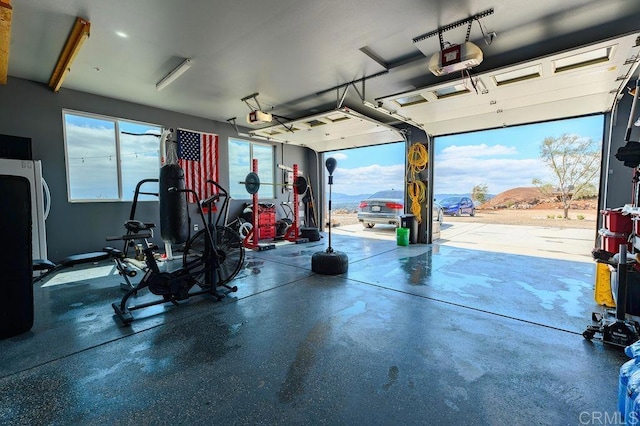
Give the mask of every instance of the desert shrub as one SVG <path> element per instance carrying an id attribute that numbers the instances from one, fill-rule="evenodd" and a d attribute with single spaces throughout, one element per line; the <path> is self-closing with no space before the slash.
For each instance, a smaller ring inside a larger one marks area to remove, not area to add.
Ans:
<path id="1" fill-rule="evenodd" d="M 577 215 L 577 219 L 580 220 L 584 220 L 585 218 L 585 216 L 583 215 Z"/>
<path id="2" fill-rule="evenodd" d="M 555 216 L 552 214 L 548 214 L 547 217 L 547 219 L 554 219 Z"/>
<path id="3" fill-rule="evenodd" d="M 564 218 L 563 217 L 563 215 L 557 215 L 556 217 L 560 219 Z"/>

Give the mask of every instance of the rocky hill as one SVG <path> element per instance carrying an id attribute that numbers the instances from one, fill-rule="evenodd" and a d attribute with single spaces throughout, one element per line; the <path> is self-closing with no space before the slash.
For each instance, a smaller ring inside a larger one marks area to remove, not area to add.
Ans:
<path id="1" fill-rule="evenodd" d="M 504 191 L 476 208 L 480 210 L 501 209 L 557 209 L 562 208 L 562 204 L 556 197 L 544 194 L 536 187 L 520 187 Z M 572 203 L 571 209 L 579 209 L 583 210 L 596 209 L 597 203 L 597 198 L 593 198 L 577 200 Z"/>

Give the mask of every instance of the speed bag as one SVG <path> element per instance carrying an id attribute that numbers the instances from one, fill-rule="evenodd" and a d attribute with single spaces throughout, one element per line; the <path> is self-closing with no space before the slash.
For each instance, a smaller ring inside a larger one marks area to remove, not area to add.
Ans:
<path id="1" fill-rule="evenodd" d="M 189 236 L 189 221 L 187 197 L 185 192 L 181 191 L 185 189 L 185 185 L 184 172 L 178 164 L 166 164 L 160 168 L 159 187 L 160 227 L 162 240 L 174 244 L 180 244 L 186 242 Z M 178 190 L 169 191 L 170 188 L 174 188 Z"/>

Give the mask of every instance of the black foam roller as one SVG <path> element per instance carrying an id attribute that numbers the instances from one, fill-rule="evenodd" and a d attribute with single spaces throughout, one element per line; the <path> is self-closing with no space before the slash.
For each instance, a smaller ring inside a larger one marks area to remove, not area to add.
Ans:
<path id="1" fill-rule="evenodd" d="M 174 244 L 182 244 L 189 238 L 189 223 L 188 206 L 186 193 L 178 191 L 169 191 L 170 188 L 175 188 L 179 190 L 185 189 L 185 185 L 184 172 L 178 164 L 166 164 L 160 168 L 159 185 L 160 227 L 162 240 Z"/>
<path id="2" fill-rule="evenodd" d="M 2 273 L 0 284 L 0 338 L 11 337 L 28 331 L 32 328 L 34 319 L 34 303 L 32 277 L 32 214 L 30 182 L 24 177 L 0 175 L 0 204 L 2 208 L 0 212 L 0 234 L 3 238 L 5 249 L 0 250 L 0 269 Z"/>

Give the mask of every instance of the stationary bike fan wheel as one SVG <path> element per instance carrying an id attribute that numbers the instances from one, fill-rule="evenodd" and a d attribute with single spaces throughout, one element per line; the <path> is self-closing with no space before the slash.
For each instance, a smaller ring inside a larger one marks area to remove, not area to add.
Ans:
<path id="1" fill-rule="evenodd" d="M 245 253 L 242 238 L 232 228 L 219 226 L 215 229 L 214 236 L 216 245 L 216 249 L 212 251 L 206 245 L 208 237 L 205 229 L 198 231 L 185 245 L 183 257 L 183 266 L 190 269 L 189 270 L 200 287 L 207 288 L 206 278 L 207 270 L 206 263 L 204 258 L 213 253 L 217 254 L 217 259 L 219 266 L 217 274 L 217 286 L 221 286 L 227 283 L 237 275 L 243 266 Z"/>
<path id="2" fill-rule="evenodd" d="M 172 292 L 171 287 L 171 275 L 166 272 L 162 272 L 157 274 L 153 274 L 148 284 L 148 288 L 153 294 L 165 296 L 171 295 Z"/>

